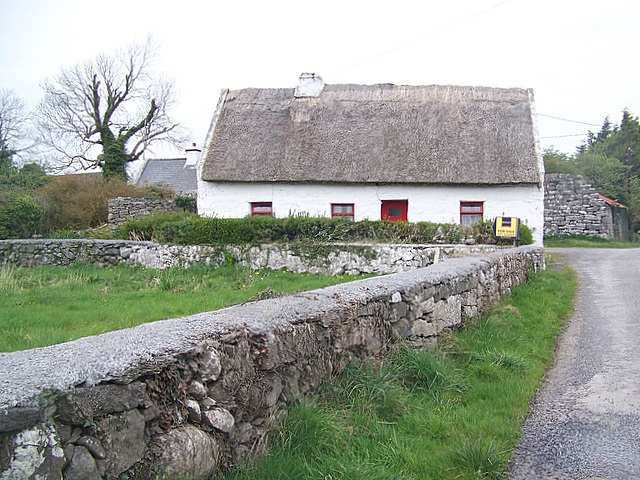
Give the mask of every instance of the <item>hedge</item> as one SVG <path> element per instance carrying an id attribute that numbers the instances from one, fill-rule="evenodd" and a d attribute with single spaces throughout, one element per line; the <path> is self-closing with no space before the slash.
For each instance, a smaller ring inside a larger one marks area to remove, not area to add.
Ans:
<path id="1" fill-rule="evenodd" d="M 421 244 L 454 244 L 463 242 L 468 238 L 472 238 L 478 243 L 495 242 L 492 235 L 491 222 L 479 223 L 471 227 L 464 227 L 458 224 L 443 224 L 424 222 L 417 223 L 363 220 L 358 222 L 318 217 L 288 217 L 204 218 L 189 214 L 163 212 L 128 221 L 117 230 L 118 237 L 155 241 L 161 243 L 188 245 L 215 245 L 272 243 L 297 241 L 338 242 L 412 243 Z M 523 224 L 521 234 L 521 244 L 532 244 L 533 240 L 529 229 Z"/>

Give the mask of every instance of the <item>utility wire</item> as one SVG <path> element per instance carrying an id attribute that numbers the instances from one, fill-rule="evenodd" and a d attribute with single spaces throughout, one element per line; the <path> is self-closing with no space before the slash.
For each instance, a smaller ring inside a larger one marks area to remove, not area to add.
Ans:
<path id="1" fill-rule="evenodd" d="M 566 135 L 550 136 L 540 137 L 540 139 L 546 139 L 559 138 L 572 137 L 576 137 L 580 136 L 581 137 L 587 135 L 583 133 L 584 134 L 572 134 Z"/>
<path id="2" fill-rule="evenodd" d="M 418 38 L 392 48 L 388 50 L 358 62 L 337 72 L 337 73 L 341 73 L 376 59 L 387 55 L 414 44 L 424 40 L 425 39 L 443 32 L 458 25 L 463 23 L 512 1 L 513 0 L 505 0 L 486 9 L 451 23 L 437 30 L 428 33 Z"/>
<path id="3" fill-rule="evenodd" d="M 602 125 L 585 122 L 581 121 L 573 120 L 555 116 L 539 113 L 536 115 L 540 116 L 554 119 L 568 122 L 592 126 L 601 127 Z"/>

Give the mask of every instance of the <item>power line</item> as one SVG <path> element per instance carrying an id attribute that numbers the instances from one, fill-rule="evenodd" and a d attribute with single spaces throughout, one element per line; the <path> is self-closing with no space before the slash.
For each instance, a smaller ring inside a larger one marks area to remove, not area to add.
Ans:
<path id="1" fill-rule="evenodd" d="M 573 120 L 555 116 L 539 113 L 536 115 L 540 116 L 554 119 L 568 122 L 592 126 L 601 127 L 602 125 L 585 122 L 581 121 Z"/>
<path id="2" fill-rule="evenodd" d="M 581 137 L 586 135 L 588 135 L 584 133 L 582 134 L 572 134 L 566 135 L 550 136 L 540 137 L 541 140 L 544 139 L 560 138 L 571 137 L 576 137 L 580 136 Z"/>
<path id="3" fill-rule="evenodd" d="M 381 53 L 365 59 L 337 72 L 338 74 L 356 67 L 404 48 L 419 42 L 425 39 L 443 32 L 460 24 L 463 23 L 512 1 L 513 0 L 505 0 L 479 12 L 463 18 L 432 32 L 430 32 L 416 39 L 397 46 Z"/>

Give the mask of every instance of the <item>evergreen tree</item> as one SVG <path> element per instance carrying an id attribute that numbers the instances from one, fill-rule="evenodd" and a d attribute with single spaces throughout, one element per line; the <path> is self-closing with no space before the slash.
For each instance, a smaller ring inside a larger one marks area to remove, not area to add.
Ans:
<path id="1" fill-rule="evenodd" d="M 637 154 L 640 150 L 640 122 L 638 118 L 633 116 L 629 110 L 625 109 L 622 113 L 622 118 L 619 125 L 612 125 L 607 117 L 598 133 L 589 132 L 589 137 L 586 143 L 579 147 L 574 161 L 580 172 L 601 194 L 614 198 L 629 207 L 632 230 L 637 232 L 640 228 L 640 178 L 640 159 Z"/>
<path id="2" fill-rule="evenodd" d="M 546 173 L 555 173 L 576 174 L 580 174 L 579 170 L 574 161 L 574 159 L 559 151 L 552 148 L 544 149 L 543 155 L 545 170 Z"/>

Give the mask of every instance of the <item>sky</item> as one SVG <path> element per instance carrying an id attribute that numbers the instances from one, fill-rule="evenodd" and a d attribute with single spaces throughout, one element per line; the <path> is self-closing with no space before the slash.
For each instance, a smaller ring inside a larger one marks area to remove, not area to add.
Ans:
<path id="1" fill-rule="evenodd" d="M 640 116 L 640 3 L 636 0 L 443 0 L 396 0 L 392 2 L 349 0 L 245 0 L 223 1 L 110 0 L 101 3 L 82 0 L 0 0 L 0 88 L 13 90 L 32 109 L 42 97 L 43 80 L 76 63 L 143 41 L 150 34 L 159 48 L 154 70 L 174 80 L 178 98 L 172 117 L 189 130 L 192 141 L 203 145 L 221 89 L 296 87 L 300 73 L 318 73 L 327 84 L 461 85 L 533 89 L 541 147 L 573 154 L 589 130 L 598 132 L 606 116 L 617 125 L 625 108 Z M 184 152 L 167 148 L 155 151 L 157 157 L 184 156 Z"/>

